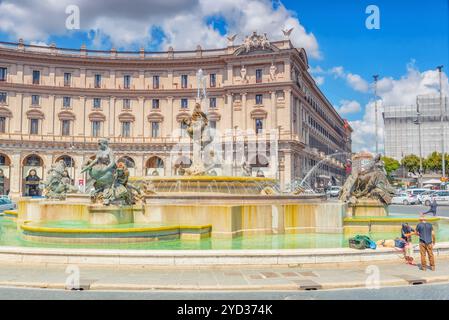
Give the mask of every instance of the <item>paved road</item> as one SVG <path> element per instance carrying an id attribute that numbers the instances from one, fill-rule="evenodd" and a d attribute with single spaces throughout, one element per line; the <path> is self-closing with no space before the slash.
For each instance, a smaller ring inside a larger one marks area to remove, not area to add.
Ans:
<path id="1" fill-rule="evenodd" d="M 33 289 L 0 287 L 0 299 L 11 300 L 91 300 L 98 299 L 115 300 L 119 299 L 128 300 L 183 300 L 187 299 L 198 300 L 309 300 L 320 300 L 324 299 L 341 300 L 368 300 L 372 299 L 393 300 L 412 300 L 416 299 L 439 300 L 449 300 L 449 284 L 429 284 L 427 285 L 421 285 L 383 288 L 379 289 L 353 289 L 333 290 L 311 291 L 229 291 L 225 292 L 213 291 L 74 291 L 43 289 Z"/>
<path id="2" fill-rule="evenodd" d="M 418 215 L 422 212 L 426 212 L 429 208 L 428 206 L 416 205 L 391 205 L 390 204 L 389 209 L 390 214 L 397 214 L 414 215 Z M 439 206 L 437 209 L 437 215 L 447 217 L 449 217 L 449 206 Z"/>

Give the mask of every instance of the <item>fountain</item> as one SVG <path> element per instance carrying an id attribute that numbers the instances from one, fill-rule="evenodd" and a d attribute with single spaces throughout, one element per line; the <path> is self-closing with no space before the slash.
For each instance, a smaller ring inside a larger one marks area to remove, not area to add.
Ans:
<path id="1" fill-rule="evenodd" d="M 343 234 L 347 232 L 368 232 L 377 226 L 379 230 L 395 230 L 403 220 L 388 219 L 386 208 L 392 192 L 385 175 L 382 163 L 378 157 L 365 172 L 353 172 L 345 184 L 339 201 L 329 201 L 324 194 L 305 194 L 302 183 L 289 193 L 282 192 L 275 179 L 259 176 L 253 177 L 247 162 L 242 163 L 242 176 L 218 176 L 214 171 L 218 157 L 210 147 L 214 137 L 208 123 L 208 116 L 203 112 L 206 93 L 203 73 L 200 69 L 197 74 L 198 82 L 197 102 L 191 115 L 182 120 L 192 144 L 192 163 L 182 176 L 166 176 L 130 177 L 126 164 L 117 161 L 107 139 L 100 139 L 95 158 L 87 162 L 82 171 L 87 173 L 90 179 L 88 189 L 90 194 L 76 193 L 67 179 L 63 161 L 52 167 L 45 185 L 46 199 L 20 198 L 17 213 L 8 212 L 8 217 L 16 221 L 18 229 L 24 239 L 36 242 L 67 243 L 135 243 L 169 239 L 198 240 L 205 238 L 225 238 L 246 237 L 251 235 L 315 233 L 332 234 Z"/>

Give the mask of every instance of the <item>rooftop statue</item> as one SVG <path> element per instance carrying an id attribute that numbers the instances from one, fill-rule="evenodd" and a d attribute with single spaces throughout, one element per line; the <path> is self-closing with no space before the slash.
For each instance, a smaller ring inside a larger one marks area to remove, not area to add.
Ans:
<path id="1" fill-rule="evenodd" d="M 48 176 L 44 183 L 44 194 L 47 198 L 56 199 L 64 199 L 67 193 L 77 193 L 78 189 L 71 184 L 71 180 L 64 161 L 60 159 L 56 164 L 52 165 L 48 172 Z"/>
<path id="2" fill-rule="evenodd" d="M 394 195 L 394 190 L 391 186 L 387 178 L 383 162 L 379 153 L 373 160 L 372 164 L 367 169 L 357 172 L 355 169 L 347 179 L 343 187 L 339 197 L 340 200 L 354 204 L 361 199 L 377 200 L 386 205 L 390 204 L 391 200 Z"/>

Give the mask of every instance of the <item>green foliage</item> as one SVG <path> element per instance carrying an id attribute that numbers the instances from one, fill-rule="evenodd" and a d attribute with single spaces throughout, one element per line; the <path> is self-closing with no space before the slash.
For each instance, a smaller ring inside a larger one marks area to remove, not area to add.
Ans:
<path id="1" fill-rule="evenodd" d="M 418 170 L 420 166 L 420 158 L 417 156 L 413 154 L 405 156 L 401 161 L 401 164 L 410 172 L 414 173 L 418 172 Z"/>
<path id="2" fill-rule="evenodd" d="M 424 160 L 424 167 L 429 170 L 439 172 L 437 171 L 441 171 L 442 163 L 442 158 L 441 153 L 439 153 L 435 151 L 431 154 L 425 159 Z M 449 167 L 449 155 L 445 153 L 445 165 L 447 171 Z"/>
<path id="3" fill-rule="evenodd" d="M 391 173 L 398 169 L 399 169 L 400 165 L 399 161 L 395 160 L 394 158 L 386 157 L 382 157 L 382 161 L 384 162 L 386 171 L 388 176 L 390 176 Z"/>

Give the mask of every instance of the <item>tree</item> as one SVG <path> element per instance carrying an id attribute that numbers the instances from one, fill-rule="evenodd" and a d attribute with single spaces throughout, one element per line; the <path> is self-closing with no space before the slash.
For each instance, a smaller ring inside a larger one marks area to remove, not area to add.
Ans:
<path id="1" fill-rule="evenodd" d="M 388 176 L 390 176 L 391 173 L 398 169 L 399 169 L 400 165 L 399 161 L 396 160 L 396 159 L 388 157 L 384 156 L 386 157 L 382 157 L 382 161 L 384 162 L 386 171 Z"/>
<path id="2" fill-rule="evenodd" d="M 401 161 L 401 164 L 410 172 L 415 173 L 417 172 L 420 166 L 420 158 L 417 156 L 413 154 L 405 156 Z"/>
<path id="3" fill-rule="evenodd" d="M 432 171 L 437 172 L 441 171 L 442 163 L 442 158 L 441 153 L 439 153 L 435 151 L 431 154 L 424 160 L 424 164 L 425 168 Z M 449 155 L 445 153 L 445 162 L 446 172 L 448 171 L 449 167 Z"/>

